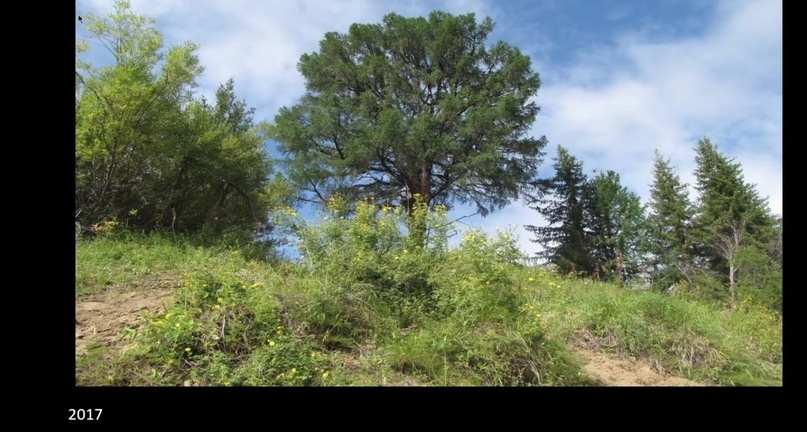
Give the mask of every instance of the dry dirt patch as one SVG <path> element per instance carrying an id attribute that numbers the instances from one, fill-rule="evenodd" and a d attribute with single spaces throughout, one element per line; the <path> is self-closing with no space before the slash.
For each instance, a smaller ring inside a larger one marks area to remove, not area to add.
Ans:
<path id="1" fill-rule="evenodd" d="M 84 296 L 76 300 L 76 355 L 86 355 L 88 345 L 97 345 L 122 349 L 126 345 L 123 332 L 125 328 L 139 328 L 141 316 L 148 312 L 158 313 L 162 311 L 170 300 L 175 288 L 178 284 L 180 278 L 173 276 L 163 276 L 159 278 L 148 279 L 130 286 L 114 288 Z"/>
<path id="2" fill-rule="evenodd" d="M 602 382 L 605 386 L 703 386 L 703 384 L 682 378 L 664 375 L 660 373 L 647 361 L 634 358 L 623 359 L 584 349 L 575 348 L 574 352 L 585 362 L 584 371 L 591 377 Z"/>

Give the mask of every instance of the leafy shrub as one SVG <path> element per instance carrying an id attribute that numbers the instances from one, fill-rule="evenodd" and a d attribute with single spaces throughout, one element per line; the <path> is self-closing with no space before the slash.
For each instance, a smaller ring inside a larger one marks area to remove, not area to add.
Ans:
<path id="1" fill-rule="evenodd" d="M 159 365 L 163 368 L 162 381 L 170 383 L 190 382 L 197 385 L 319 385 L 327 374 L 327 360 L 319 352 L 317 346 L 304 335 L 293 333 L 286 328 L 280 306 L 262 282 L 251 282 L 236 268 L 215 273 L 200 271 L 187 274 L 184 282 L 178 291 L 173 304 L 162 314 L 146 317 L 146 325 L 138 348 L 131 353 L 132 364 L 139 364 L 146 369 Z"/>
<path id="2" fill-rule="evenodd" d="M 781 311 L 783 299 L 782 289 L 783 281 L 782 270 L 778 263 L 770 258 L 767 254 L 753 246 L 741 248 L 738 252 L 736 265 L 738 269 L 738 292 L 739 298 L 751 298 L 753 302 L 763 305 L 773 310 Z"/>
<path id="3" fill-rule="evenodd" d="M 308 329 L 322 336 L 323 340 L 345 346 L 372 336 L 390 332 L 387 317 L 392 316 L 400 327 L 407 326 L 418 320 L 419 314 L 428 312 L 432 306 L 432 294 L 434 287 L 429 278 L 445 259 L 449 225 L 445 209 L 438 208 L 430 212 L 422 203 L 411 217 L 399 208 L 377 207 L 365 202 L 358 203 L 352 214 L 348 214 L 344 202 L 335 197 L 331 202 L 328 212 L 319 223 L 307 224 L 289 208 L 275 215 L 278 225 L 298 236 L 297 248 L 301 253 L 302 266 L 307 270 L 305 277 L 327 282 L 311 292 L 304 308 L 300 312 L 300 320 L 308 324 Z M 426 227 L 424 243 L 420 243 L 409 234 L 412 223 L 420 223 Z"/>

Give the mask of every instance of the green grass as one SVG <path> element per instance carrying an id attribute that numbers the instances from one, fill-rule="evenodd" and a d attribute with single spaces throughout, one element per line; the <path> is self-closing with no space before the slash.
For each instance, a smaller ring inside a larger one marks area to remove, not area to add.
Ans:
<path id="1" fill-rule="evenodd" d="M 157 234 L 149 235 L 127 234 L 112 236 L 104 236 L 91 240 L 76 241 L 76 295 L 81 296 L 100 291 L 112 286 L 131 285 L 153 276 L 191 271 L 201 268 L 240 267 L 245 265 L 245 259 L 239 254 L 228 253 L 238 249 L 230 247 L 205 247 L 195 245 L 187 239 Z"/>
<path id="2" fill-rule="evenodd" d="M 232 246 L 202 247 L 170 237 L 120 235 L 77 241 L 77 296 L 101 290 L 135 288 L 147 278 L 168 274 L 178 275 L 173 301 L 163 313 L 144 316 L 126 351 L 91 346 L 86 355 L 76 355 L 78 385 L 320 386 L 393 385 L 483 386 L 583 386 L 599 384 L 586 376 L 571 350 L 574 346 L 651 360 L 671 374 L 711 385 L 782 385 L 781 317 L 747 299 L 729 314 L 713 303 L 659 293 L 625 290 L 614 285 L 561 277 L 541 268 L 525 268 L 512 263 L 511 237 L 469 233 L 458 248 L 435 247 L 419 248 L 408 245 L 406 236 L 392 228 L 395 216 L 372 218 L 360 215 L 355 221 L 335 219 L 320 226 L 304 228 L 302 235 L 320 241 L 318 251 L 302 263 L 273 263 L 252 259 L 243 250 Z M 368 241 L 369 232 L 387 233 Z"/>
<path id="3" fill-rule="evenodd" d="M 540 270 L 532 278 L 536 279 L 533 300 L 537 311 L 543 318 L 548 334 L 571 343 L 596 346 L 605 351 L 620 355 L 648 358 L 658 361 L 667 372 L 701 382 L 722 385 L 782 385 L 782 326 L 780 316 L 774 311 L 747 303 L 727 313 L 722 305 L 697 301 L 650 291 L 625 290 L 614 285 L 560 278 Z"/>

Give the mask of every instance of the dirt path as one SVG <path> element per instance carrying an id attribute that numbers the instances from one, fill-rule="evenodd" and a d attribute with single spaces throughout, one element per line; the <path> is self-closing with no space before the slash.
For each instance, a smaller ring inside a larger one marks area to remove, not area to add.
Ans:
<path id="1" fill-rule="evenodd" d="M 172 277 L 164 277 L 159 279 L 150 280 L 140 283 L 136 288 L 118 289 L 96 293 L 77 300 L 76 309 L 76 356 L 86 355 L 88 345 L 101 345 L 120 351 L 128 347 L 128 341 L 125 337 L 124 328 L 138 328 L 140 324 L 139 319 L 146 312 L 161 312 L 170 300 L 173 290 L 177 286 L 178 278 Z M 573 350 L 585 363 L 584 371 L 607 386 L 703 386 L 698 383 L 681 378 L 666 376 L 659 373 L 648 361 L 633 359 L 622 359 L 594 351 L 578 348 Z"/>

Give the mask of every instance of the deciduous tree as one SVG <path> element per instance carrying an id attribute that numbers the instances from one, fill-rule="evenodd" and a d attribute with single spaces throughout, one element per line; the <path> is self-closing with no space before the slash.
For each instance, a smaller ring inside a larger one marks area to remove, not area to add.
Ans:
<path id="1" fill-rule="evenodd" d="M 77 42 L 77 57 L 92 47 L 102 47 L 112 55 L 110 64 L 98 68 L 76 57 L 76 211 L 80 223 L 86 226 L 106 220 L 126 221 L 130 227 L 144 230 L 165 229 L 195 233 L 206 231 L 216 236 L 229 232 L 248 233 L 265 224 L 269 208 L 282 196 L 280 184 L 272 179 L 272 162 L 264 148 L 266 127 L 252 122 L 252 110 L 235 97 L 233 80 L 221 86 L 213 104 L 194 96 L 195 80 L 203 71 L 196 54 L 197 46 L 190 42 L 165 49 L 153 19 L 132 13 L 128 1 L 116 1 L 114 12 L 107 17 L 85 16 L 85 28 L 90 34 L 89 40 Z"/>

